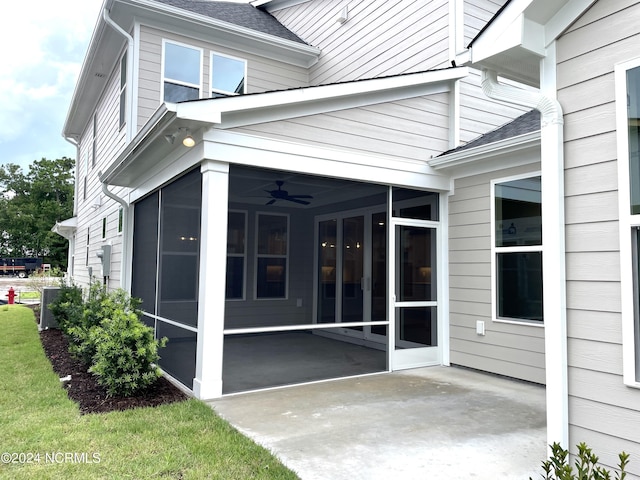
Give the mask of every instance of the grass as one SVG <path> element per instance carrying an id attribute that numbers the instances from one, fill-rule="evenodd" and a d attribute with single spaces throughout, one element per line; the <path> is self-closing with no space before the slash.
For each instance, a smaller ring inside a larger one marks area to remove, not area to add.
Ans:
<path id="1" fill-rule="evenodd" d="M 19 293 L 19 297 L 21 300 L 25 300 L 30 299 L 30 300 L 39 299 L 40 297 L 40 293 L 36 291 L 25 291 Z"/>
<path id="2" fill-rule="evenodd" d="M 75 403 L 69 400 L 42 349 L 32 311 L 22 306 L 0 306 L 0 381 L 2 388 L 0 399 L 0 453 L 33 454 L 31 463 L 0 463 L 0 478 L 5 479 L 241 479 L 293 479 L 298 478 L 266 450 L 242 435 L 218 416 L 204 403 L 194 399 L 170 405 L 103 414 L 81 415 Z"/>

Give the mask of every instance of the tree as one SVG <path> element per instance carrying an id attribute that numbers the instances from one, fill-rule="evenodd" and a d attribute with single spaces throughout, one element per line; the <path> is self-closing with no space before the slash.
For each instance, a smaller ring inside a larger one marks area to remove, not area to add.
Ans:
<path id="1" fill-rule="evenodd" d="M 67 264 L 68 241 L 50 230 L 56 222 L 70 218 L 73 214 L 74 160 L 66 157 L 54 160 L 43 159 L 34 161 L 26 174 L 19 165 L 9 163 L 0 167 L 0 256 L 11 256 L 16 257 L 25 256 L 42 257 L 53 266 L 63 266 Z"/>

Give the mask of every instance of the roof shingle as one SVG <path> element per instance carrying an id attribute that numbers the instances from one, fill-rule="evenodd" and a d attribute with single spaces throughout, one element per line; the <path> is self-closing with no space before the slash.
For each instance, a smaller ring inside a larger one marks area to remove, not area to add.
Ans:
<path id="1" fill-rule="evenodd" d="M 299 43 L 306 44 L 304 41 L 280 23 L 277 19 L 267 12 L 256 8 L 249 4 L 244 4 L 228 2 L 223 2 L 203 0 L 155 0 L 161 3 L 236 25 L 251 29 L 256 31 Z"/>
<path id="2" fill-rule="evenodd" d="M 443 152 L 440 156 L 488 144 L 540 130 L 540 112 L 537 110 L 532 110 L 506 124 L 478 137 L 462 146 Z"/>

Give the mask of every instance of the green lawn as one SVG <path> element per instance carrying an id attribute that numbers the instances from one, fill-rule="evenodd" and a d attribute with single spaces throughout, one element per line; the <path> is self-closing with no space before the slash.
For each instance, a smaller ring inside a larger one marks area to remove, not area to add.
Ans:
<path id="1" fill-rule="evenodd" d="M 40 344 L 32 311 L 22 306 L 0 306 L 0 381 L 2 388 L 0 395 L 0 452 L 3 462 L 0 466 L 0 478 L 5 479 L 237 479 L 293 479 L 298 478 L 267 451 L 239 433 L 203 403 L 194 399 L 170 405 L 103 414 L 80 415 L 76 404 L 68 399 L 49 363 Z M 18 463 L 6 463 L 5 453 L 13 454 Z"/>

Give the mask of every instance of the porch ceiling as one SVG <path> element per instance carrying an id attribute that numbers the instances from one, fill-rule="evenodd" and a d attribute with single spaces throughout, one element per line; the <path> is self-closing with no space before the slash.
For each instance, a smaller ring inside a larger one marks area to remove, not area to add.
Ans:
<path id="1" fill-rule="evenodd" d="M 311 195 L 313 199 L 304 199 L 310 202 L 308 206 L 289 201 L 279 200 L 274 203 L 272 207 L 281 207 L 311 209 L 342 202 L 347 202 L 381 193 L 381 187 L 377 185 L 347 181 L 324 177 L 306 175 L 289 172 L 239 167 L 231 167 L 229 181 L 229 202 L 256 205 L 266 205 L 272 198 L 268 192 L 277 189 L 276 181 L 283 181 L 282 190 L 286 190 L 291 195 Z"/>

